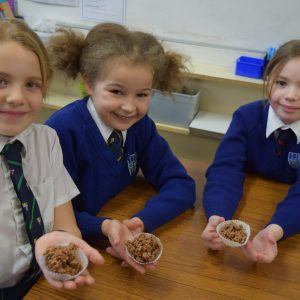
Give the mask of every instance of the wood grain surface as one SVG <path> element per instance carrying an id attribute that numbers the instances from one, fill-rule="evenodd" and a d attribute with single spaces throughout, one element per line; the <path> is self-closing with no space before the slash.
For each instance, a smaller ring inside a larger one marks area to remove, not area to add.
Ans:
<path id="1" fill-rule="evenodd" d="M 162 241 L 164 250 L 156 271 L 148 271 L 145 275 L 141 275 L 129 268 L 120 267 L 120 261 L 109 256 L 98 246 L 99 250 L 105 258 L 106 264 L 102 268 L 89 265 L 89 270 L 96 280 L 94 286 L 81 288 L 74 291 L 56 290 L 49 285 L 43 277 L 39 280 L 27 295 L 25 299 L 122 299 L 130 300 L 141 299 L 272 299 L 300 299 L 300 240 L 299 235 L 293 237 L 279 243 L 279 254 L 272 264 L 258 264 L 250 262 L 242 253 L 240 249 L 227 248 L 221 252 L 209 251 L 202 244 L 200 235 L 206 224 L 205 218 L 201 203 L 206 165 L 190 161 L 182 161 L 197 183 L 197 199 L 195 209 L 187 211 L 178 217 L 154 232 Z M 269 220 L 275 209 L 277 204 L 287 193 L 289 186 L 257 177 L 249 174 L 245 182 L 244 197 L 234 218 L 243 220 L 250 224 L 252 236 L 256 234 Z M 155 191 L 142 178 L 138 178 L 130 187 L 109 202 L 101 211 L 101 215 L 122 220 L 129 217 L 142 208 L 145 202 Z"/>

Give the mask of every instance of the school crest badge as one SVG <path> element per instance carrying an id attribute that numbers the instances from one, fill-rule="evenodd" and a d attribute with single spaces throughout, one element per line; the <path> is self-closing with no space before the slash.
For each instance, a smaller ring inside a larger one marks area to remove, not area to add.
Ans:
<path id="1" fill-rule="evenodd" d="M 129 155 L 129 156 L 127 160 L 127 164 L 130 176 L 134 176 L 137 170 L 137 153 L 136 153 Z"/>
<path id="2" fill-rule="evenodd" d="M 291 167 L 295 169 L 298 169 L 300 166 L 300 153 L 290 152 L 288 154 L 288 162 Z"/>

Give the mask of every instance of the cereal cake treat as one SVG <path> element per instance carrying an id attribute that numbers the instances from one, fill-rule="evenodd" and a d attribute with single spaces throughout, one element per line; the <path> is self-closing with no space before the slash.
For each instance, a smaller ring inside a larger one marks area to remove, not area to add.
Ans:
<path id="1" fill-rule="evenodd" d="M 223 222 L 219 224 L 218 225 L 216 229 L 220 237 L 225 244 L 232 247 L 239 247 L 244 245 L 247 243 L 250 236 L 250 226 L 246 223 L 242 221 L 238 220 L 229 220 Z"/>
<path id="2" fill-rule="evenodd" d="M 247 235 L 246 237 L 246 233 L 242 225 L 239 225 L 232 222 L 227 224 L 221 228 L 220 233 L 223 237 L 228 239 L 239 243 L 242 244 L 245 242 Z"/>
<path id="3" fill-rule="evenodd" d="M 50 271 L 61 274 L 68 274 L 72 276 L 76 275 L 82 268 L 82 265 L 77 256 L 76 251 L 78 250 L 78 246 L 73 243 L 68 244 L 70 245 L 64 246 L 54 246 L 48 247 L 45 253 L 45 259 L 46 265 Z"/>
<path id="4" fill-rule="evenodd" d="M 66 245 L 57 245 L 48 247 L 44 253 L 39 260 L 39 263 L 45 275 L 50 277 L 55 280 L 61 281 L 65 281 L 72 280 L 79 276 L 87 268 L 88 264 L 88 259 L 84 252 L 76 245 L 73 243 Z"/>
<path id="5" fill-rule="evenodd" d="M 141 234 L 137 236 L 132 240 L 126 241 L 125 244 L 128 255 L 135 261 L 138 263 L 143 264 L 147 264 L 152 263 L 158 260 L 161 255 L 163 247 L 160 241 L 157 237 L 152 234 L 146 233 L 141 233 Z"/>

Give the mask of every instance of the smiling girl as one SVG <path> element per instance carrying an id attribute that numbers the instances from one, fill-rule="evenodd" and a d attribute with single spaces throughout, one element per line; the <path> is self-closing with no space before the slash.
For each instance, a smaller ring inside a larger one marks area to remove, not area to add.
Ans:
<path id="1" fill-rule="evenodd" d="M 209 222 L 202 234 L 203 240 L 207 247 L 216 250 L 224 249 L 224 245 L 216 233 L 216 226 L 225 219 L 231 219 L 243 194 L 243 184 L 246 172 L 252 172 L 262 176 L 292 185 L 287 196 L 278 205 L 276 210 L 268 224 L 245 246 L 244 253 L 254 261 L 265 263 L 271 263 L 277 255 L 277 241 L 300 232 L 300 145 L 300 40 L 293 40 L 280 47 L 275 55 L 268 65 L 266 71 L 266 85 L 268 100 L 261 100 L 242 106 L 235 112 L 230 126 L 217 151 L 214 161 L 207 171 L 207 181 L 204 193 L 204 207 Z"/>
<path id="2" fill-rule="evenodd" d="M 48 246 L 56 244 L 73 242 L 81 248 L 94 263 L 102 265 L 104 261 L 100 254 L 81 239 L 81 234 L 76 223 L 71 201 L 79 192 L 64 166 L 62 153 L 57 135 L 54 130 L 44 125 L 33 123 L 42 107 L 52 73 L 52 69 L 44 46 L 37 35 L 21 20 L 11 19 L 9 20 L 0 20 L 0 200 L 0 238 L 1 242 L 0 251 L 0 299 L 9 300 L 22 299 L 41 274 L 38 264 L 40 258 Z M 92 284 L 94 280 L 87 271 L 72 281 L 61 282 L 50 278 L 45 275 L 49 283 L 56 288 L 74 289 L 79 286 Z"/>
<path id="3" fill-rule="evenodd" d="M 111 247 L 107 247 L 107 252 L 125 262 L 141 273 L 145 273 L 145 268 L 132 261 L 125 252 L 124 242 L 138 232 L 151 231 L 162 225 L 192 206 L 195 199 L 195 187 L 193 179 L 188 176 L 184 168 L 171 151 L 167 143 L 158 133 L 154 123 L 147 115 L 153 86 L 165 90 L 170 90 L 180 77 L 183 68 L 181 55 L 166 52 L 156 38 L 149 34 L 131 31 L 120 25 L 114 24 L 99 24 L 90 31 L 86 38 L 69 30 L 62 30 L 50 41 L 49 48 L 54 65 L 74 78 L 81 73 L 88 96 L 72 103 L 54 114 L 46 123 L 57 131 L 62 145 L 65 165 L 80 190 L 80 195 L 74 199 L 75 214 L 84 238 L 108 237 Z M 96 216 L 106 202 L 132 183 L 140 168 L 145 177 L 157 190 L 157 195 L 150 198 L 144 208 L 128 220 L 113 220 Z M 154 264 L 146 268 L 155 269 Z"/>

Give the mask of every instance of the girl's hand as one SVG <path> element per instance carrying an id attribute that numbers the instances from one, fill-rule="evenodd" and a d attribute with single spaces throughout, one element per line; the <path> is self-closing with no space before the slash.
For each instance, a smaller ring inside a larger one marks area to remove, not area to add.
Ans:
<path id="1" fill-rule="evenodd" d="M 139 272 L 144 274 L 147 269 L 155 270 L 155 264 L 143 265 L 138 264 L 134 261 L 127 255 L 126 250 L 124 243 L 125 242 L 133 238 L 133 233 L 128 227 L 117 220 L 112 220 L 106 219 L 102 224 L 102 230 L 103 234 L 107 236 L 110 242 L 111 246 L 106 249 L 107 253 L 113 256 L 122 260 L 122 266 L 130 266 Z M 137 230 L 141 226 L 134 226 L 138 224 L 134 221 L 128 223 L 132 225 L 133 230 Z"/>
<path id="2" fill-rule="evenodd" d="M 68 244 L 72 242 L 78 246 L 86 255 L 91 262 L 99 266 L 104 265 L 104 259 L 97 250 L 88 245 L 85 241 L 66 232 L 54 231 L 44 235 L 38 239 L 35 245 L 35 256 L 38 263 L 40 258 L 45 252 L 48 247 L 60 244 Z M 71 281 L 67 281 L 63 282 L 55 280 L 49 277 L 44 273 L 45 278 L 46 278 L 50 285 L 56 288 L 75 289 L 80 286 L 93 284 L 95 280 L 93 278 L 86 269 L 82 274 L 75 279 Z"/>
<path id="3" fill-rule="evenodd" d="M 123 224 L 128 227 L 129 230 L 131 231 L 132 235 L 137 235 L 143 232 L 144 232 L 145 228 L 143 221 L 141 219 L 137 217 L 132 217 L 134 218 L 128 219 L 123 221 Z"/>
<path id="4" fill-rule="evenodd" d="M 208 248 L 214 250 L 221 250 L 225 248 L 225 245 L 220 238 L 216 231 L 216 229 L 217 225 L 225 220 L 224 218 L 219 216 L 214 215 L 209 218 L 209 219 L 208 223 L 205 228 L 201 235 L 204 245 Z"/>
<path id="5" fill-rule="evenodd" d="M 243 251 L 246 256 L 255 262 L 266 263 L 270 263 L 274 260 L 278 253 L 277 245 L 277 241 L 283 236 L 283 230 L 279 225 L 275 224 L 271 224 L 261 231 L 253 238 L 252 242 L 250 241 L 243 247 Z"/>

